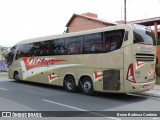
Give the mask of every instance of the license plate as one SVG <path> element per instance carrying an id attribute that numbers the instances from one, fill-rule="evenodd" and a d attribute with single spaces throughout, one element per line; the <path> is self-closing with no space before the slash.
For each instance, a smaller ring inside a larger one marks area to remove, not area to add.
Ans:
<path id="1" fill-rule="evenodd" d="M 149 86 L 148 85 L 144 85 L 143 88 L 148 88 Z"/>

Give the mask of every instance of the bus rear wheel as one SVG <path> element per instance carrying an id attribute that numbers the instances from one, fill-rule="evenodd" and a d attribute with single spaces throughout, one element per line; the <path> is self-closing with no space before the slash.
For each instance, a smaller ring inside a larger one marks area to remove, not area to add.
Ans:
<path id="1" fill-rule="evenodd" d="M 75 82 L 75 78 L 72 76 L 67 76 L 64 81 L 64 87 L 66 91 L 71 92 L 76 92 L 77 91 L 77 87 Z"/>
<path id="2" fill-rule="evenodd" d="M 20 74 L 16 71 L 14 74 L 14 78 L 16 82 L 20 82 L 19 75 Z"/>
<path id="3" fill-rule="evenodd" d="M 93 95 L 94 91 L 93 89 L 93 85 L 92 81 L 90 77 L 84 77 L 81 82 L 81 89 L 83 94 L 88 95 Z"/>

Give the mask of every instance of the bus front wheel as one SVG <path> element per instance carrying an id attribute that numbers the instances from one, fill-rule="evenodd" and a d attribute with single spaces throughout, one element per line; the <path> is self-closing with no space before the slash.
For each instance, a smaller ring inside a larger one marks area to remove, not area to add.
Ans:
<path id="1" fill-rule="evenodd" d="M 64 87 L 66 91 L 71 92 L 76 92 L 77 91 L 77 87 L 75 82 L 75 78 L 72 76 L 67 76 L 64 81 Z"/>
<path id="2" fill-rule="evenodd" d="M 84 77 L 81 82 L 81 89 L 83 94 L 89 95 L 93 95 L 94 91 L 93 90 L 93 85 L 92 81 L 90 77 Z"/>

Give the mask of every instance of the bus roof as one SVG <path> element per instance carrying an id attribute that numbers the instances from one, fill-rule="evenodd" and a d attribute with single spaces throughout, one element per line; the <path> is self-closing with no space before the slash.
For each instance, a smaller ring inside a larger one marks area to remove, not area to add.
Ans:
<path id="1" fill-rule="evenodd" d="M 54 35 L 47 36 L 34 38 L 23 40 L 19 42 L 16 44 L 15 45 L 21 44 L 32 43 L 36 42 L 45 41 L 57 39 L 68 37 L 71 37 L 81 35 L 90 34 L 100 32 L 112 30 L 114 30 L 116 26 L 121 26 L 122 28 L 126 28 L 124 27 L 129 25 L 123 24 L 120 25 L 118 25 L 106 27 L 95 29 L 89 30 L 78 32 L 66 33 L 62 34 Z"/>

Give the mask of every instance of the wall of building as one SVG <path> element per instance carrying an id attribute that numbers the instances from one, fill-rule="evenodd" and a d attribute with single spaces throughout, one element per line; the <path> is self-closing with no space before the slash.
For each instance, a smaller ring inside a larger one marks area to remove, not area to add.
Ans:
<path id="1" fill-rule="evenodd" d="M 71 23 L 68 29 L 69 29 L 69 32 L 75 32 L 82 31 L 86 30 L 100 28 L 105 27 L 107 26 L 102 23 L 95 21 L 87 19 L 89 20 L 85 19 L 87 18 L 79 17 L 78 16 L 74 18 Z"/>

